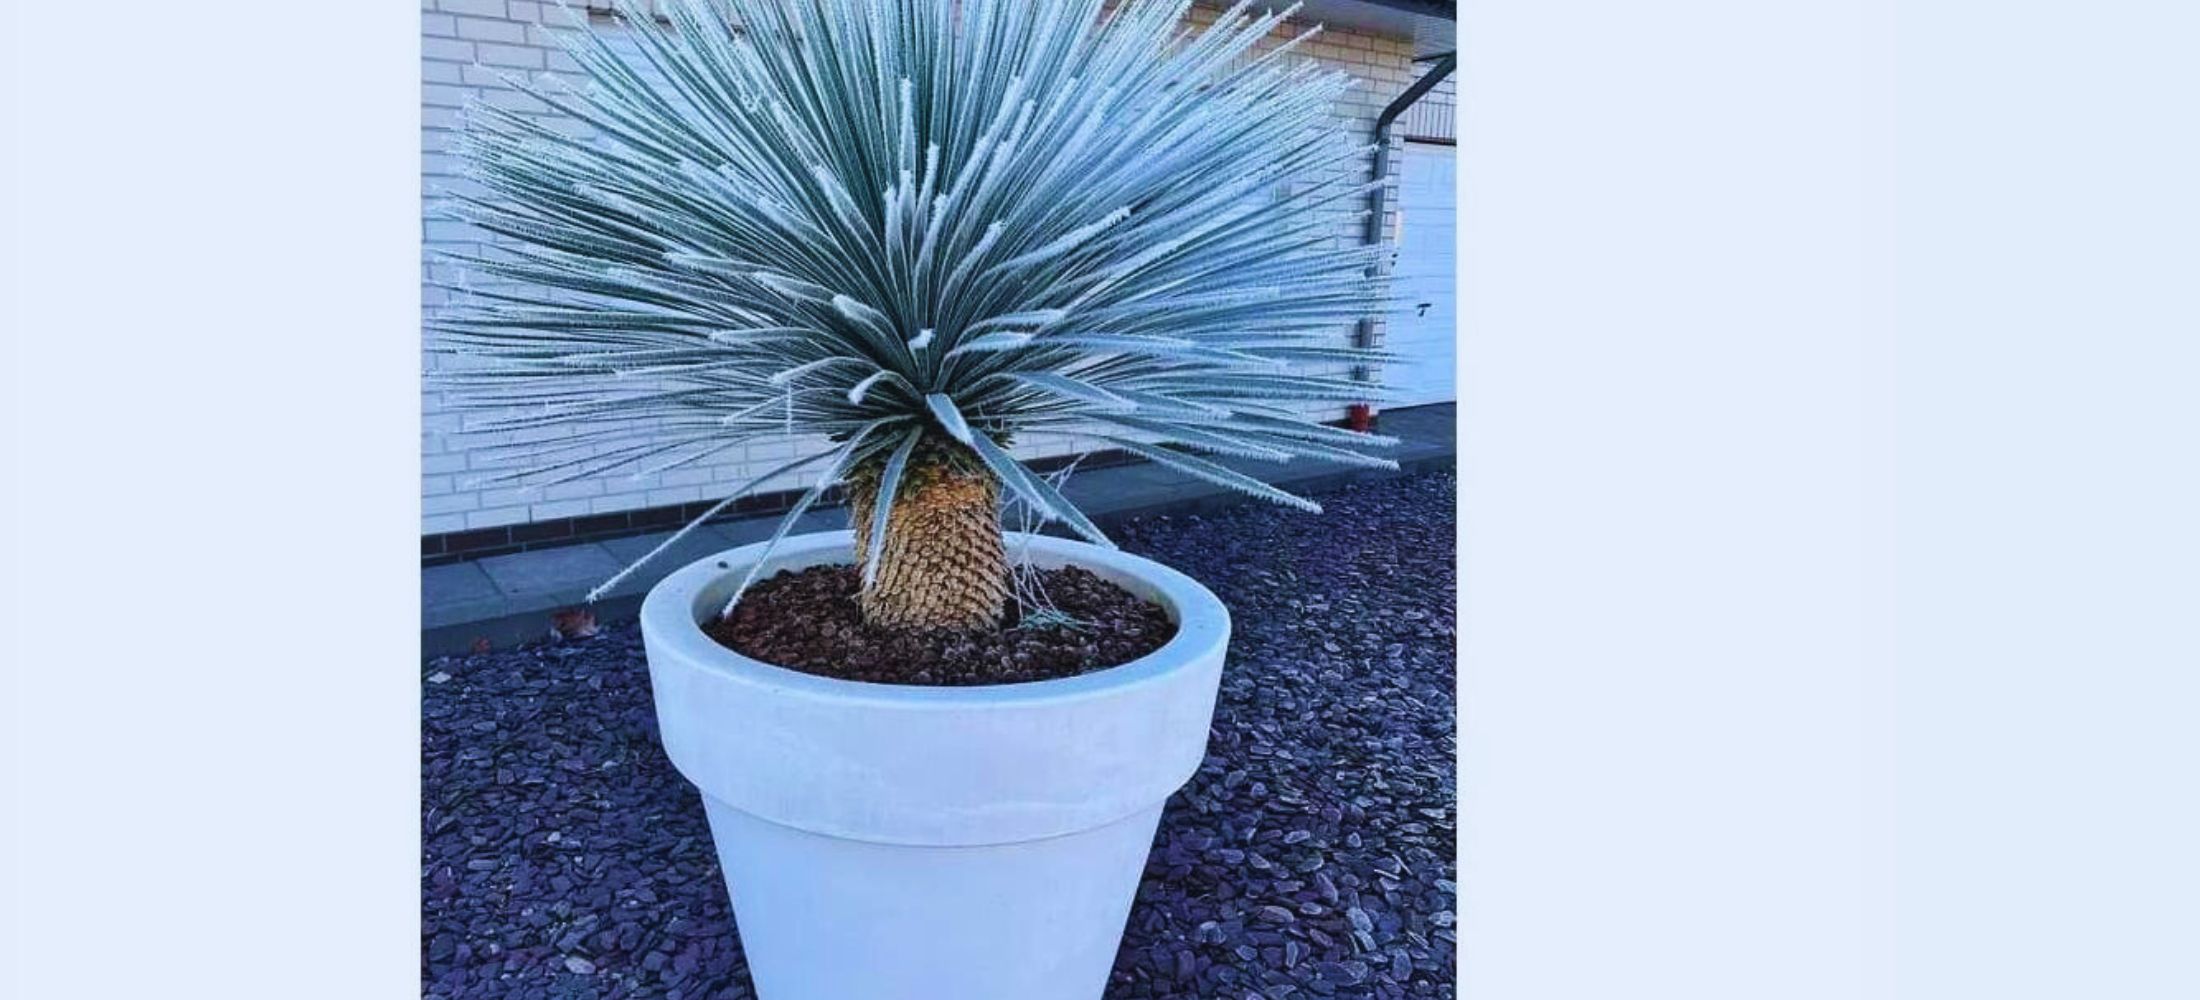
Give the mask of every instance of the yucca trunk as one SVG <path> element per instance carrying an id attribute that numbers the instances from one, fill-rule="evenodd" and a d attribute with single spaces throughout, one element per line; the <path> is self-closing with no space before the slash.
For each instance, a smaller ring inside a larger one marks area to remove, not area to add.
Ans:
<path id="1" fill-rule="evenodd" d="M 858 598 L 867 622 L 895 628 L 986 628 L 1000 625 L 1012 590 L 999 514 L 998 484 L 989 473 L 937 453 L 909 463 L 886 521 L 885 538 L 875 576 Z M 877 469 L 858 470 L 848 481 L 851 517 L 859 566 L 867 559 L 878 488 Z"/>

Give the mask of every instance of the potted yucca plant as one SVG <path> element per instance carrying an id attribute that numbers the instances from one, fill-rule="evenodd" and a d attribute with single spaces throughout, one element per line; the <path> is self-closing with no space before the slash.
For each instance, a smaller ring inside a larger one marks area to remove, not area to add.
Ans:
<path id="1" fill-rule="evenodd" d="M 1258 43 L 1290 13 L 1226 12 L 1206 31 L 1184 31 L 1178 0 L 733 0 L 729 3 L 659 2 L 660 14 L 623 13 L 617 39 L 578 20 L 564 43 L 586 79 L 512 81 L 590 133 L 488 106 L 471 109 L 461 153 L 478 188 L 452 194 L 456 215 L 507 239 L 496 253 L 459 259 L 473 277 L 433 326 L 461 404 L 498 411 L 476 426 L 518 433 L 512 479 L 525 484 L 689 465 L 766 435 L 821 436 L 827 444 L 764 473 L 725 501 L 803 469 L 816 474 L 770 540 L 692 563 L 652 588 L 641 614 L 662 738 L 670 759 L 702 790 L 754 978 L 764 1000 L 1095 997 L 1103 987 L 1163 804 L 1201 762 L 1230 625 L 1227 612 L 1203 586 L 1124 552 L 1010 450 L 1018 433 L 1066 430 L 1246 494 L 1319 509 L 1203 455 L 1392 464 L 1356 449 L 1389 441 L 1320 424 L 1306 408 L 1369 398 L 1367 383 L 1305 370 L 1380 363 L 1381 355 L 1341 345 L 1344 326 L 1380 307 L 1379 250 L 1338 240 L 1318 209 L 1364 195 L 1364 148 L 1330 122 L 1347 78 Z M 1052 681 L 955 687 L 849 681 L 761 662 L 705 634 L 775 573 L 852 564 L 864 626 L 904 634 L 973 634 L 1019 626 L 1019 571 L 1075 566 L 1161 608 L 1175 629 L 1163 646 L 1130 662 Z M 853 530 L 786 537 L 791 524 L 836 485 L 847 493 Z M 1003 506 L 1077 537 L 1004 533 Z"/>

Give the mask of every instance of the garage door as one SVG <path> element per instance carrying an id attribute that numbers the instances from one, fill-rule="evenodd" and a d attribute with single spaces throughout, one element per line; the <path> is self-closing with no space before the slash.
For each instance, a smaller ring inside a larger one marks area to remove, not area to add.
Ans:
<path id="1" fill-rule="evenodd" d="M 1454 235 L 1454 179 L 1456 158 L 1454 146 L 1408 142 L 1401 153 L 1398 201 L 1402 217 L 1398 258 L 1394 266 L 1394 297 L 1385 330 L 1384 346 L 1402 360 L 1385 368 L 1385 380 L 1396 393 L 1390 407 L 1452 401 L 1456 398 L 1454 374 L 1455 326 Z"/>

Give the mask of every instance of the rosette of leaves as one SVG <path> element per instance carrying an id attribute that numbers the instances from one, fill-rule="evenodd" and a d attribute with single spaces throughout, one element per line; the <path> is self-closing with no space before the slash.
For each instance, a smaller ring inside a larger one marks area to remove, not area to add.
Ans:
<path id="1" fill-rule="evenodd" d="M 655 16 L 624 10 L 617 43 L 579 17 L 561 39 L 582 73 L 510 83 L 586 127 L 587 134 L 479 103 L 469 109 L 459 153 L 476 190 L 451 194 L 454 215 L 505 239 L 495 252 L 454 257 L 475 279 L 432 323 L 435 350 L 474 356 L 439 377 L 462 406 L 496 411 L 475 427 L 520 433 L 505 480 L 539 486 L 585 476 L 676 469 L 772 435 L 823 435 L 830 446 L 771 469 L 726 499 L 809 467 L 819 474 L 780 525 L 778 538 L 834 484 L 849 493 L 868 620 L 896 627 L 980 627 L 1000 622 L 1011 591 L 1000 508 L 1010 501 L 1101 546 L 1111 543 L 1056 487 L 1010 454 L 1016 434 L 1064 429 L 1250 495 L 1315 511 L 1317 506 L 1216 461 L 1215 457 L 1392 464 L 1361 449 L 1395 442 L 1310 420 L 1309 407 L 1370 399 L 1370 384 L 1306 369 L 1382 363 L 1384 354 L 1344 346 L 1345 326 L 1381 307 L 1380 249 L 1339 240 L 1321 208 L 1365 196 L 1365 147 L 1329 118 L 1350 79 L 1291 52 L 1311 31 L 1263 52 L 1257 45 L 1291 13 L 1232 8 L 1204 31 L 1181 27 L 1188 2 L 1072 0 L 735 0 L 720 5 L 666 0 Z"/>

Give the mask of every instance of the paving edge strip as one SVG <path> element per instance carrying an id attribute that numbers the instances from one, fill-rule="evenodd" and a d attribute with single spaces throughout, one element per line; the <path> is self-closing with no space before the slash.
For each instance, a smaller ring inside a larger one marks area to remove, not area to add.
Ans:
<path id="1" fill-rule="evenodd" d="M 552 638 L 551 615 L 579 604 L 577 595 L 555 588 L 536 595 L 507 596 L 495 603 L 502 606 L 478 618 L 439 624 L 422 629 L 422 659 L 467 653 L 484 639 L 493 649 Z M 1207 513 L 1258 501 L 1227 489 L 1202 483 L 1197 491 L 1180 488 L 1139 493 L 1087 513 L 1106 532 L 1133 518 Z M 1274 485 L 1300 493 L 1320 493 L 1352 483 L 1387 479 L 1453 468 L 1456 454 L 1448 448 L 1440 452 L 1400 456 L 1398 470 L 1357 467 L 1326 467 L 1294 476 L 1268 477 Z M 637 592 L 613 594 L 590 606 L 598 622 L 607 624 L 636 616 L 647 587 Z M 650 567 L 646 573 L 650 584 L 679 566 L 670 563 Z M 755 519 L 763 523 L 777 522 L 778 514 Z"/>

